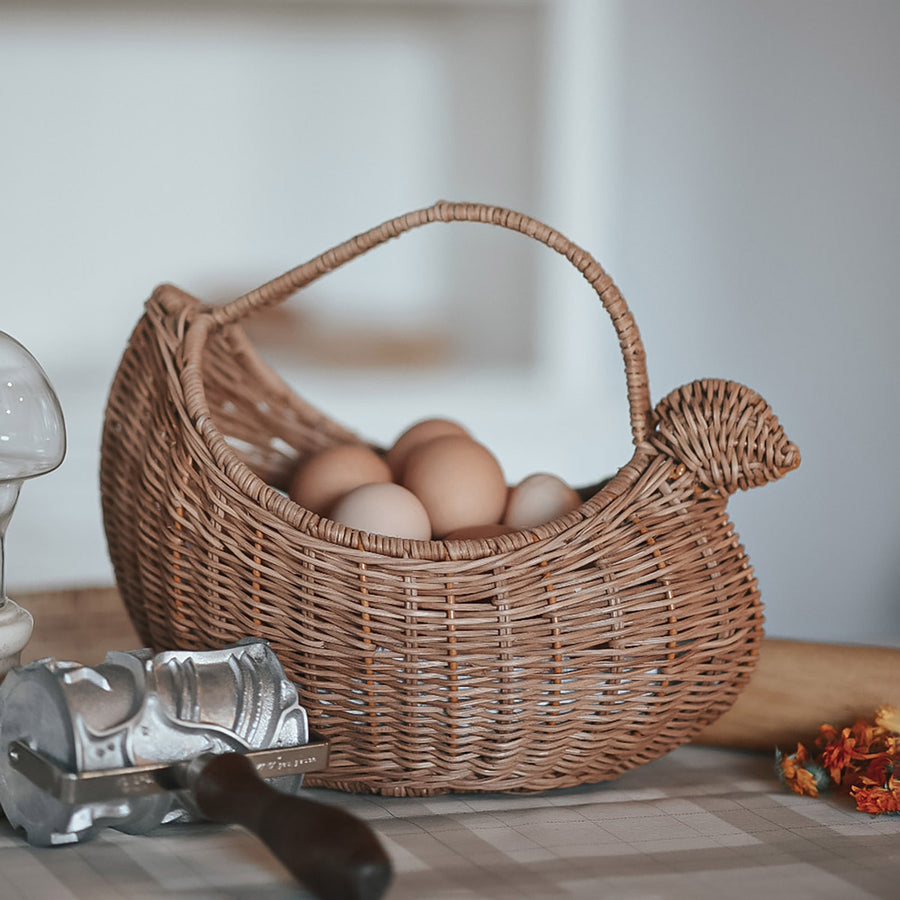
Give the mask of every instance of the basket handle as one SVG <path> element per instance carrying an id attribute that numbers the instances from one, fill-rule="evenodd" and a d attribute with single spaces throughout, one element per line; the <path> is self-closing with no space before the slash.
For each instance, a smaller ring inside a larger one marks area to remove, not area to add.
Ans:
<path id="1" fill-rule="evenodd" d="M 652 416 L 645 353 L 636 323 L 616 285 L 591 255 L 548 226 L 523 214 L 499 207 L 475 203 L 454 203 L 440 201 L 430 207 L 417 210 L 385 222 L 338 245 L 303 264 L 228 303 L 208 310 L 208 314 L 217 326 L 234 323 L 256 310 L 274 306 L 322 276 L 394 237 L 412 229 L 435 221 L 448 222 L 460 221 L 485 223 L 517 231 L 546 245 L 567 258 L 596 291 L 616 330 L 624 362 L 633 442 L 637 445 L 645 441 L 651 428 Z"/>

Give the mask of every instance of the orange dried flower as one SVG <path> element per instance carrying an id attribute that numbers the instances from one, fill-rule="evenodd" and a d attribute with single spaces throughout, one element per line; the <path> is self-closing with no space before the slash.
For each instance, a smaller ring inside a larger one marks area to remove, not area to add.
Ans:
<path id="1" fill-rule="evenodd" d="M 795 754 L 785 755 L 776 749 L 777 772 L 784 784 L 796 793 L 817 797 L 831 782 L 841 786 L 856 799 L 858 810 L 871 813 L 900 813 L 900 782 L 893 777 L 900 761 L 900 708 L 882 707 L 876 711 L 872 723 L 861 717 L 851 726 L 839 730 L 830 724 L 823 724 L 816 739 L 817 755 L 811 759 L 808 749 L 799 743 Z"/>
<path id="2" fill-rule="evenodd" d="M 854 724 L 850 730 L 855 742 L 854 749 L 856 754 L 860 755 L 868 753 L 874 741 L 878 736 L 881 731 L 861 717 Z"/>
<path id="3" fill-rule="evenodd" d="M 892 774 L 894 768 L 892 759 L 886 752 L 875 756 L 868 764 L 863 775 L 859 778 L 860 784 L 873 784 L 882 785 L 886 784 Z"/>
<path id="4" fill-rule="evenodd" d="M 829 724 L 824 724 L 820 726 L 818 736 L 816 740 L 816 745 L 820 747 L 826 746 L 835 740 L 839 734 L 838 730 Z"/>
<path id="5" fill-rule="evenodd" d="M 822 763 L 835 783 L 840 784 L 844 775 L 844 771 L 854 759 L 858 759 L 860 754 L 856 750 L 857 740 L 850 728 L 844 728 L 834 739 L 826 745 L 821 755 Z"/>
<path id="6" fill-rule="evenodd" d="M 827 785 L 827 778 L 821 768 L 817 766 L 810 761 L 808 752 L 804 745 L 798 743 L 796 752 L 791 755 L 783 754 L 776 749 L 776 758 L 778 766 L 778 774 L 784 784 L 797 794 L 818 797 L 820 783 Z"/>
<path id="7" fill-rule="evenodd" d="M 818 788 L 815 776 L 812 772 L 805 768 L 796 768 L 795 780 L 790 783 L 792 790 L 796 793 L 814 797 L 818 797 Z"/>
<path id="8" fill-rule="evenodd" d="M 873 783 L 867 778 L 863 779 L 864 784 L 856 785 L 851 788 L 851 793 L 856 801 L 858 810 L 872 814 L 891 813 L 895 814 L 900 813 L 900 784 L 891 776 L 884 785 Z"/>

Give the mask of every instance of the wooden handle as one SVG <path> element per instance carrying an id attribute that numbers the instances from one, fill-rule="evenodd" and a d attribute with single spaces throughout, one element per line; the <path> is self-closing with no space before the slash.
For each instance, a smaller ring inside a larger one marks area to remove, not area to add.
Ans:
<path id="1" fill-rule="evenodd" d="M 336 807 L 278 791 L 261 779 L 252 763 L 238 752 L 209 757 L 199 769 L 187 777 L 199 810 L 212 821 L 241 825 L 258 836 L 304 886 L 322 900 L 377 900 L 384 895 L 392 879 L 391 863 L 376 835 L 363 821 Z"/>
<path id="2" fill-rule="evenodd" d="M 877 708 L 887 705 L 900 707 L 900 648 L 818 643 L 766 638 L 761 641 L 757 667 L 748 684 L 731 709 L 694 739 L 694 743 L 757 750 L 773 750 L 776 746 L 793 749 L 798 742 L 809 742 L 815 737 L 821 724 L 827 723 L 839 728 L 851 725 L 859 717 L 870 718 Z"/>

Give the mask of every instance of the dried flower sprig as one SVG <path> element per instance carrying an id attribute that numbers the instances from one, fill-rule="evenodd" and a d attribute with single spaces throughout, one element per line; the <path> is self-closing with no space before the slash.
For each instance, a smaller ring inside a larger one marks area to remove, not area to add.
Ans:
<path id="1" fill-rule="evenodd" d="M 847 790 L 856 802 L 858 810 L 872 814 L 900 814 L 900 708 L 882 707 L 875 711 L 872 723 L 861 717 L 851 726 L 839 730 L 830 724 L 823 724 L 815 741 L 817 751 L 814 755 L 801 743 L 793 754 L 785 754 L 776 748 L 776 771 L 782 782 L 795 793 L 816 797 L 832 785 Z"/>

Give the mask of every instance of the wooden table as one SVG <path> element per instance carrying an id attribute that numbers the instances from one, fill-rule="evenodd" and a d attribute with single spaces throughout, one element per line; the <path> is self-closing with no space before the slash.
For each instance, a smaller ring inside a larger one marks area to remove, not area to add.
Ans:
<path id="1" fill-rule="evenodd" d="M 95 587 L 79 589 L 49 591 L 19 595 L 13 598 L 31 613 L 35 621 L 34 632 L 22 655 L 23 662 L 49 657 L 71 660 L 90 665 L 100 664 L 108 650 L 128 650 L 140 648 L 141 642 L 130 622 L 116 587 Z"/>

